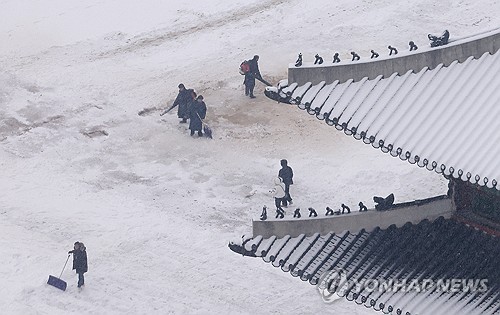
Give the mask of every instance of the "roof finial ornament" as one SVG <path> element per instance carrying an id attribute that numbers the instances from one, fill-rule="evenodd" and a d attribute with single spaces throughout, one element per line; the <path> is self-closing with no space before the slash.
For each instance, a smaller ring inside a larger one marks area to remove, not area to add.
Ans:
<path id="1" fill-rule="evenodd" d="M 376 203 L 375 208 L 377 211 L 383 211 L 389 209 L 394 203 L 394 195 L 392 192 L 391 194 L 384 198 L 382 197 L 374 196 L 373 199 L 375 203 Z"/>
<path id="2" fill-rule="evenodd" d="M 410 41 L 409 44 L 410 48 L 409 49 L 410 51 L 417 50 L 418 48 L 418 46 L 412 41 Z"/>
<path id="3" fill-rule="evenodd" d="M 267 218 L 267 208 L 264 204 L 260 218 L 260 220 L 265 221 Z"/>
<path id="4" fill-rule="evenodd" d="M 372 59 L 380 57 L 379 56 L 379 54 L 373 50 L 371 50 L 371 52 L 372 54 L 370 58 Z"/>
<path id="5" fill-rule="evenodd" d="M 294 216 L 292 217 L 297 218 L 301 218 L 300 208 L 296 208 L 294 212 Z"/>
<path id="6" fill-rule="evenodd" d="M 389 55 L 393 55 L 394 53 L 394 55 L 398 54 L 398 52 L 396 48 L 391 46 L 390 44 L 388 47 L 389 51 L 390 49 Z"/>
<path id="7" fill-rule="evenodd" d="M 428 34 L 428 38 L 431 42 L 431 47 L 435 47 L 445 45 L 448 43 L 449 38 L 450 34 L 448 30 L 445 30 L 443 34 L 440 36 L 435 36 L 431 34 Z"/>
<path id="8" fill-rule="evenodd" d="M 300 67 L 302 64 L 302 55 L 303 54 L 299 53 L 296 63 L 295 62 L 295 67 Z"/>
<path id="9" fill-rule="evenodd" d="M 316 54 L 315 56 L 315 60 L 314 64 L 321 64 L 323 63 L 323 59 L 320 55 L 319 57 L 319 54 Z"/>
<path id="10" fill-rule="evenodd" d="M 335 215 L 334 214 L 333 208 L 332 210 L 331 208 L 327 206 L 326 209 L 327 210 L 325 214 L 325 216 Z"/>
<path id="11" fill-rule="evenodd" d="M 360 57 L 356 52 L 352 51 L 351 53 L 352 57 L 352 61 L 356 61 L 360 59 Z"/>
<path id="12" fill-rule="evenodd" d="M 343 203 L 341 205 L 342 209 L 342 213 L 343 215 L 346 210 L 349 215 L 351 213 L 350 208 Z"/>
<path id="13" fill-rule="evenodd" d="M 367 211 L 367 207 L 362 203 L 364 202 L 359 202 L 359 204 L 358 204 L 360 208 L 359 207 L 359 212 L 363 212 Z"/>
<path id="14" fill-rule="evenodd" d="M 309 217 L 314 216 L 312 217 L 317 217 L 317 213 L 314 208 L 310 207 L 308 208 L 309 212 Z"/>
<path id="15" fill-rule="evenodd" d="M 339 53 L 337 52 L 336 52 L 333 57 L 333 63 L 339 63 L 341 61 L 339 57 Z"/>

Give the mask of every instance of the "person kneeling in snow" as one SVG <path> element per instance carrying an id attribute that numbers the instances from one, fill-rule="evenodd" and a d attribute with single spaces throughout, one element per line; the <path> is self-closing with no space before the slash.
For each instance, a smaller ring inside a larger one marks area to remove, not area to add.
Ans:
<path id="1" fill-rule="evenodd" d="M 269 191 L 273 194 L 275 200 L 276 212 L 276 218 L 284 218 L 284 211 L 281 205 L 283 201 L 286 196 L 285 189 L 283 184 L 281 178 L 278 177 L 274 179 L 275 187 Z"/>
<path id="2" fill-rule="evenodd" d="M 73 268 L 71 269 L 75 270 L 78 275 L 78 286 L 79 288 L 84 285 L 84 273 L 88 271 L 87 259 L 86 248 L 83 243 L 77 241 L 77 242 L 74 243 L 74 250 L 69 251 L 68 254 L 73 254 Z"/>

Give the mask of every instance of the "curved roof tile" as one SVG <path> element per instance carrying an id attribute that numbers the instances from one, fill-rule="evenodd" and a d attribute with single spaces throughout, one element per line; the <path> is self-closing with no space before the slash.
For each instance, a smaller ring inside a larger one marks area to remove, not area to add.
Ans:
<path id="1" fill-rule="evenodd" d="M 497 237 L 487 234 L 458 222 L 441 218 L 433 222 L 425 220 L 417 224 L 408 223 L 397 229 L 395 224 L 384 230 L 377 228 L 370 232 L 363 230 L 357 233 L 344 232 L 339 234 L 329 233 L 322 236 L 318 234 L 308 237 L 302 235 L 292 238 L 288 235 L 279 239 L 274 236 L 268 240 L 256 237 L 261 245 L 252 250 L 258 257 L 262 247 L 269 253 L 261 256 L 263 260 L 314 285 L 327 285 L 331 288 L 330 271 L 343 271 L 348 284 L 334 292 L 348 300 L 385 313 L 399 314 L 500 314 L 500 272 L 498 265 L 500 246 Z M 436 283 L 441 279 L 446 282 L 451 279 L 471 279 L 475 281 L 487 278 L 487 287 L 482 290 L 466 290 L 452 291 L 440 290 L 436 287 L 429 287 L 426 291 L 410 290 L 403 291 L 385 290 L 370 290 L 365 287 L 357 287 L 351 283 L 377 280 L 381 283 L 391 279 L 408 285 L 413 281 L 432 281 Z M 274 255 L 270 260 L 269 254 Z"/>
<path id="2" fill-rule="evenodd" d="M 298 87 L 295 82 L 289 86 L 281 86 L 279 95 L 287 95 L 291 103 L 344 132 L 387 153 L 431 170 L 484 186 L 500 188 L 497 184 L 500 178 L 500 50 L 494 54 L 484 53 L 479 59 L 469 58 L 462 63 L 456 61 L 444 68 L 442 64 L 431 70 L 425 68 L 417 73 L 410 71 L 398 77 L 396 73 L 387 78 L 378 77 L 372 80 L 365 78 L 355 83 L 352 79 L 338 85 L 338 81 L 327 85 L 323 82 L 313 85 L 309 82 Z"/>

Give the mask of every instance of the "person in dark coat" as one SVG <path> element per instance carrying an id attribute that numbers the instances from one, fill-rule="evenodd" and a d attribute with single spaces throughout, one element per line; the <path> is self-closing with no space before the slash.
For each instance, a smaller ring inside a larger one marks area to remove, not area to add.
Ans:
<path id="1" fill-rule="evenodd" d="M 198 136 L 201 137 L 203 136 L 202 129 L 202 119 L 205 119 L 207 109 L 206 105 L 203 100 L 203 95 L 198 95 L 196 101 L 192 103 L 189 109 L 189 114 L 190 122 L 189 127 L 190 131 L 190 135 L 193 136 L 196 130 L 198 132 Z"/>
<path id="2" fill-rule="evenodd" d="M 197 101 L 197 93 L 193 90 L 191 89 L 191 96 L 189 102 L 187 103 L 186 112 L 186 119 L 189 119 L 190 114 L 190 110 L 195 102 Z"/>
<path id="3" fill-rule="evenodd" d="M 159 115 L 161 115 L 161 116 L 165 114 L 177 106 L 178 106 L 178 111 L 177 115 L 181 119 L 180 123 L 185 123 L 187 122 L 188 114 L 189 109 L 188 108 L 190 103 L 192 99 L 192 94 L 194 90 L 185 88 L 184 84 L 180 83 L 182 84 L 178 84 L 179 92 L 172 106 L 168 109 Z"/>
<path id="4" fill-rule="evenodd" d="M 293 204 L 291 196 L 289 191 L 290 187 L 293 183 L 293 171 L 291 167 L 286 163 L 288 163 L 286 159 L 281 159 L 280 163 L 282 167 L 279 171 L 278 178 L 279 176 L 282 180 L 285 186 L 285 191 L 286 195 L 283 199 L 283 204 L 285 207 L 289 204 L 291 205 Z"/>
<path id="5" fill-rule="evenodd" d="M 263 81 L 262 76 L 261 76 L 258 64 L 259 57 L 260 56 L 256 55 L 252 59 L 248 61 L 249 63 L 249 70 L 245 75 L 244 83 L 245 87 L 245 95 L 250 97 L 251 98 L 255 98 L 254 94 L 255 80 L 256 78 L 262 81 Z"/>
<path id="6" fill-rule="evenodd" d="M 71 269 L 75 270 L 78 275 L 78 286 L 79 288 L 84 285 L 84 273 L 88 271 L 87 259 L 86 248 L 83 243 L 77 241 L 77 242 L 74 243 L 74 250 L 69 251 L 68 254 L 73 254 L 73 268 Z"/>

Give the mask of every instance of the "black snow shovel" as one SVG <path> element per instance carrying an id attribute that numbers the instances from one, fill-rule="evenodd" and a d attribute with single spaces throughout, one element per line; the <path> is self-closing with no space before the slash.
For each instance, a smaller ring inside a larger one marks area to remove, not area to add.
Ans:
<path id="1" fill-rule="evenodd" d="M 197 115 L 202 123 L 203 127 L 204 136 L 208 138 L 213 139 L 212 132 L 212 130 L 203 120 L 197 112 Z"/>
<path id="2" fill-rule="evenodd" d="M 62 270 L 59 278 L 49 275 L 49 278 L 47 284 L 51 285 L 55 287 L 64 291 L 66 290 L 67 284 L 66 282 L 61 279 L 60 279 L 64 270 L 69 259 L 70 255 L 69 254 Z"/>

